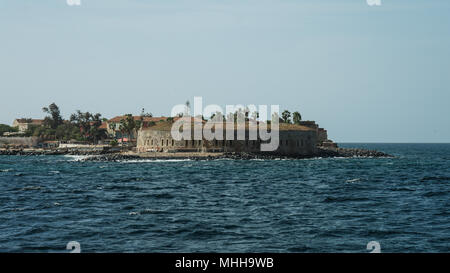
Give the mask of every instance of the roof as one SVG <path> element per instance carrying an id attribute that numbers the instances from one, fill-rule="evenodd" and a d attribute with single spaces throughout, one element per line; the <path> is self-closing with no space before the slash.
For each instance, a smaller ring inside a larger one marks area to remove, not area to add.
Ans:
<path id="1" fill-rule="evenodd" d="M 165 120 L 169 117 L 147 117 L 137 116 L 133 116 L 133 119 L 136 121 L 141 120 L 141 118 L 142 118 L 144 122 L 149 122 L 153 121 L 156 122 L 161 120 Z M 108 122 L 113 123 L 118 123 L 122 120 L 127 118 L 127 116 L 125 115 L 121 116 L 117 116 L 109 120 L 108 121 Z"/>
<path id="2" fill-rule="evenodd" d="M 314 129 L 309 127 L 295 124 L 279 123 L 279 130 L 282 131 L 315 131 Z M 172 122 L 165 121 L 163 122 L 159 122 L 152 125 L 148 125 L 148 124 L 141 129 L 143 130 L 151 130 L 170 131 L 174 123 Z M 225 130 L 227 126 L 231 124 L 230 122 L 224 122 L 223 125 L 223 129 Z M 249 129 L 249 125 L 247 122 L 245 127 L 247 131 Z M 234 123 L 234 129 L 237 129 L 237 123 Z M 267 125 L 267 126 L 270 130 L 271 126 L 272 125 L 268 124 Z M 206 121 L 202 121 L 203 125 L 207 123 Z M 195 127 L 193 126 L 193 124 L 191 128 Z M 262 124 L 261 122 L 258 124 Z"/>
<path id="3" fill-rule="evenodd" d="M 29 124 L 42 125 L 44 121 L 45 120 L 39 119 L 35 119 L 19 118 L 21 119 L 16 119 L 17 122 L 23 124 Z"/>
<path id="4" fill-rule="evenodd" d="M 106 122 L 102 122 L 101 126 L 99 126 L 99 129 L 107 129 L 107 123 Z"/>

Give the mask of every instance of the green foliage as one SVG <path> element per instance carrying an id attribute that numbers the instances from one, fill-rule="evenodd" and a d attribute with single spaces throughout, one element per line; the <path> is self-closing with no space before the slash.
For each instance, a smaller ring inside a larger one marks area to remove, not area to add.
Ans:
<path id="1" fill-rule="evenodd" d="M 70 140 L 76 140 L 81 141 L 85 140 L 82 135 L 80 130 L 79 127 L 74 124 L 70 123 L 65 123 L 61 125 L 55 130 L 55 138 L 59 140 L 69 141 Z"/>
<path id="2" fill-rule="evenodd" d="M 295 124 L 300 124 L 300 123 L 302 119 L 301 114 L 297 111 L 292 114 L 293 118 L 294 125 Z"/>
<path id="3" fill-rule="evenodd" d="M 286 110 L 285 109 L 282 113 L 282 117 L 281 118 L 283 123 L 291 123 L 291 115 L 290 111 Z"/>
<path id="4" fill-rule="evenodd" d="M 116 141 L 115 139 L 111 141 L 110 144 L 112 147 L 117 147 L 118 145 L 117 139 Z"/>
<path id="5" fill-rule="evenodd" d="M 82 139 L 91 142 L 97 142 L 99 139 L 106 138 L 106 131 L 99 129 L 102 123 L 101 114 L 97 113 L 98 114 L 92 114 L 89 112 L 84 112 L 84 113 L 77 109 L 77 113 L 71 115 L 70 120 L 71 125 L 76 127 L 80 133 Z"/>
<path id="6" fill-rule="evenodd" d="M 42 126 L 30 125 L 25 133 L 26 136 L 34 136 L 39 137 L 44 140 L 54 140 L 67 141 L 72 140 L 83 141 L 87 141 L 95 144 L 99 139 L 106 138 L 106 134 L 105 130 L 100 129 L 102 122 L 101 114 L 92 114 L 88 112 L 84 113 L 78 110 L 76 113 L 72 114 L 69 121 L 64 121 L 60 115 L 60 111 L 57 105 L 53 103 L 48 108 L 44 106 L 43 111 L 49 114 L 45 119 Z"/>
<path id="7" fill-rule="evenodd" d="M 133 131 L 134 132 L 140 128 L 142 124 L 142 120 L 137 120 L 137 121 L 133 118 L 132 114 L 126 114 L 124 119 L 121 120 L 119 125 L 119 129 L 122 133 L 126 133 L 129 139 L 130 138 L 131 139 L 133 135 Z"/>
<path id="8" fill-rule="evenodd" d="M 54 103 L 53 103 L 48 106 L 50 107 L 44 107 L 42 108 L 43 112 L 49 114 L 49 116 L 45 117 L 44 121 L 44 125 L 53 128 L 51 129 L 55 129 L 64 122 L 63 121 L 63 120 L 60 113 L 59 107 Z"/>
<path id="9" fill-rule="evenodd" d="M 0 124 L 0 136 L 1 136 L 6 132 L 18 132 L 18 128 L 9 126 L 10 125 Z"/>

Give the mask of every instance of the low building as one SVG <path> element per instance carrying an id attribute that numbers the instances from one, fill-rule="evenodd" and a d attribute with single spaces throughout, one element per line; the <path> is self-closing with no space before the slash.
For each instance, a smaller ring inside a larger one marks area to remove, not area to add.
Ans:
<path id="1" fill-rule="evenodd" d="M 256 153 L 261 152 L 261 146 L 262 142 L 259 136 L 259 132 L 251 132 L 258 136 L 256 140 L 249 140 L 250 130 L 248 126 L 245 130 L 246 140 L 237 140 L 237 131 L 235 128 L 233 139 L 226 139 L 226 125 L 223 126 L 224 130 L 223 140 L 207 140 L 203 138 L 202 140 L 174 140 L 171 133 L 172 122 L 161 122 L 151 126 L 147 126 L 138 131 L 137 148 L 137 152 L 247 152 Z M 311 155 L 315 153 L 317 148 L 317 134 L 315 130 L 305 126 L 289 124 L 280 124 L 279 133 L 279 142 L 278 149 L 273 153 L 289 155 Z"/>
<path id="2" fill-rule="evenodd" d="M 123 139 L 126 143 L 125 139 L 128 140 L 136 139 L 137 134 L 137 130 L 135 131 L 129 136 L 128 133 L 122 131 L 120 127 L 121 120 L 126 120 L 127 116 L 117 116 L 111 119 L 101 124 L 103 125 L 100 127 L 106 129 L 108 136 L 111 138 L 117 139 L 121 143 Z M 153 117 L 133 116 L 134 121 L 141 121 L 145 124 L 152 122 L 164 121 L 167 120 L 167 117 Z"/>
<path id="3" fill-rule="evenodd" d="M 22 119 L 15 119 L 13 122 L 12 127 L 18 128 L 19 132 L 22 133 L 26 132 L 30 127 L 31 126 L 41 126 L 44 122 L 44 120 L 38 119 L 24 118 L 20 118 Z"/>

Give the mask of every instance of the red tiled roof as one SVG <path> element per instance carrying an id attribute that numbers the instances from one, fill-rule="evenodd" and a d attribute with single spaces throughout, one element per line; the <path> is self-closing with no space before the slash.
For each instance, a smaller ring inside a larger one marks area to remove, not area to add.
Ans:
<path id="1" fill-rule="evenodd" d="M 106 122 L 102 122 L 101 127 L 100 125 L 99 129 L 107 129 L 107 123 Z"/>

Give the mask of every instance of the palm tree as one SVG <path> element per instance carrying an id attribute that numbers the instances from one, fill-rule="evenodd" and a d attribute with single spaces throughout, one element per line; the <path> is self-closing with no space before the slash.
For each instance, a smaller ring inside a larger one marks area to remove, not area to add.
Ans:
<path id="1" fill-rule="evenodd" d="M 122 132 L 126 132 L 129 139 L 132 139 L 132 135 L 135 130 L 140 128 L 141 124 L 141 122 L 140 120 L 136 121 L 135 120 L 132 115 L 133 114 L 128 114 L 124 116 L 126 117 L 125 118 L 120 120 L 119 129 Z"/>
<path id="2" fill-rule="evenodd" d="M 302 119 L 301 114 L 297 111 L 292 114 L 293 118 L 294 125 L 295 124 L 300 124 L 300 123 Z"/>

